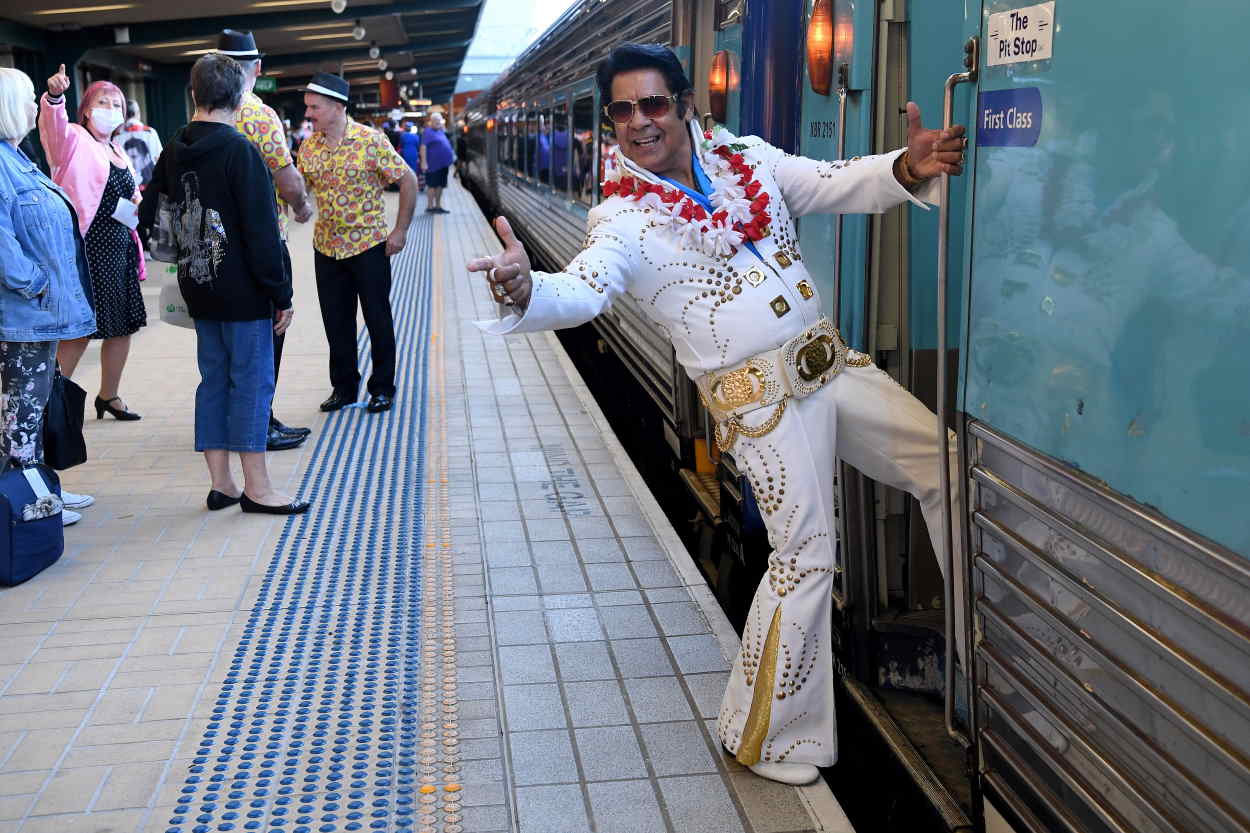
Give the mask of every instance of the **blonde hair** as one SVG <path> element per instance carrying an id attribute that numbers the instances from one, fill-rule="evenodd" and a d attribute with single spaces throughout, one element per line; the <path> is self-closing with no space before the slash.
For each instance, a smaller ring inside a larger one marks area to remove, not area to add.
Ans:
<path id="1" fill-rule="evenodd" d="M 0 67 L 0 140 L 22 139 L 34 126 L 29 119 L 29 106 L 34 100 L 34 85 L 30 78 L 22 71 L 12 68 Z"/>

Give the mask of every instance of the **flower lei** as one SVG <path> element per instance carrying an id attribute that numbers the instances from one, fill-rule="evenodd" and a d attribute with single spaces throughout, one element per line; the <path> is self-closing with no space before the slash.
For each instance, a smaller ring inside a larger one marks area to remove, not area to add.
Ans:
<path id="1" fill-rule="evenodd" d="M 727 134 L 716 138 L 711 130 L 703 132 L 702 148 L 709 152 L 704 167 L 714 188 L 709 198 L 715 210 L 711 214 L 699 203 L 681 191 L 664 184 L 647 182 L 635 176 L 623 175 L 614 151 L 606 163 L 607 175 L 601 189 L 605 197 L 618 196 L 653 209 L 655 225 L 667 227 L 684 244 L 697 248 L 710 256 L 731 256 L 745 240 L 756 241 L 763 238 L 772 219 L 767 210 L 770 198 L 741 154 L 724 141 Z"/>

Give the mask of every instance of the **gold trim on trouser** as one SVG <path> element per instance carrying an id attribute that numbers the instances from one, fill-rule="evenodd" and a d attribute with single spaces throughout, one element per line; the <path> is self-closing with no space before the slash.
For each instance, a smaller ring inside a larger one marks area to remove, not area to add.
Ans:
<path id="1" fill-rule="evenodd" d="M 771 703 L 775 686 L 776 668 L 780 637 L 781 606 L 778 602 L 765 642 L 763 654 L 759 663 L 752 696 L 752 704 L 744 725 L 743 736 L 735 759 L 745 767 L 759 763 L 762 746 L 767 737 L 771 721 Z"/>

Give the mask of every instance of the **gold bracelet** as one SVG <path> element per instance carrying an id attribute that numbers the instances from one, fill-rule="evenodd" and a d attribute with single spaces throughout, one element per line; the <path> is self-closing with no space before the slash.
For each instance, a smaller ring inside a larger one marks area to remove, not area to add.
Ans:
<path id="1" fill-rule="evenodd" d="M 898 174 L 901 183 L 906 189 L 911 190 L 922 184 L 924 180 L 914 176 L 910 170 L 910 154 L 909 150 L 905 150 L 903 154 L 898 158 L 899 164 Z"/>

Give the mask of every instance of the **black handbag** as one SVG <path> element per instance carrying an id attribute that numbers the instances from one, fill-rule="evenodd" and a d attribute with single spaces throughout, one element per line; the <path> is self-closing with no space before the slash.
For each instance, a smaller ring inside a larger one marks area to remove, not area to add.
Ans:
<path id="1" fill-rule="evenodd" d="M 63 376 L 58 370 L 54 376 L 50 398 L 45 409 L 43 431 L 43 450 L 44 462 L 53 469 L 64 470 L 87 461 L 87 452 L 83 429 L 86 395 L 85 391 L 71 380 Z"/>
<path id="2" fill-rule="evenodd" d="M 60 484 L 56 474 L 44 464 L 20 468 L 9 465 L 0 470 L 0 585 L 12 586 L 27 580 L 56 562 L 63 554 L 64 538 Z"/>

